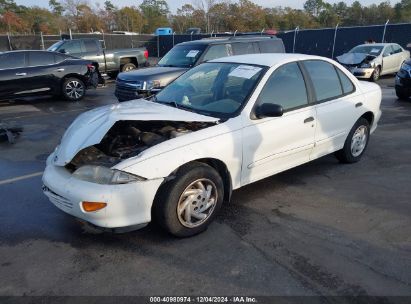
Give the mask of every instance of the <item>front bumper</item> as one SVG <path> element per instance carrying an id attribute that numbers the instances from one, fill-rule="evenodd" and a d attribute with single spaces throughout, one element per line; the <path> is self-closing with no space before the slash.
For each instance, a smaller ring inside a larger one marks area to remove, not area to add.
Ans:
<path id="1" fill-rule="evenodd" d="M 374 71 L 374 68 L 358 68 L 357 67 L 349 69 L 352 74 L 356 77 L 360 79 L 369 79 L 371 78 Z"/>
<path id="2" fill-rule="evenodd" d="M 163 179 L 148 180 L 143 182 L 117 185 L 104 185 L 92 183 L 80 180 L 73 177 L 70 172 L 63 167 L 55 166 L 52 164 L 48 164 L 43 175 L 43 189 L 44 193 L 56 207 L 73 216 L 99 227 L 106 228 L 121 228 L 145 224 L 151 221 L 151 209 L 155 195 L 163 180 Z M 85 212 L 81 205 L 81 201 L 100 202 L 104 202 L 108 205 L 103 209 L 93 212 Z"/>
<path id="3" fill-rule="evenodd" d="M 398 87 L 402 87 L 400 88 L 405 89 L 411 90 L 411 72 L 410 74 L 407 72 L 402 70 L 397 73 L 395 81 L 395 85 Z"/>

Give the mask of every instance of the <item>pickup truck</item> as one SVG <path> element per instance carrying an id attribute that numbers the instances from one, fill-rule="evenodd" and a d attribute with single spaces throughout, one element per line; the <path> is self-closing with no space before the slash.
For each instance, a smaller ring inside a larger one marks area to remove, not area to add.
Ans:
<path id="1" fill-rule="evenodd" d="M 144 48 L 109 50 L 104 50 L 99 39 L 84 38 L 82 39 L 62 40 L 54 44 L 48 48 L 48 51 L 58 52 L 76 57 L 93 61 L 98 63 L 100 73 L 113 74 L 119 72 L 127 72 L 142 67 L 148 66 L 148 51 Z"/>

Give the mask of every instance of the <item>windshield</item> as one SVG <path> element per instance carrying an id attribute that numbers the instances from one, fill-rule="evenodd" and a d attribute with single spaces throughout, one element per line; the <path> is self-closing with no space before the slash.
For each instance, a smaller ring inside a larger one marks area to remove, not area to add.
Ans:
<path id="1" fill-rule="evenodd" d="M 57 50 L 61 45 L 63 42 L 64 41 L 60 41 L 55 43 L 46 50 L 48 51 L 53 51 L 53 52 L 57 51 Z"/>
<path id="2" fill-rule="evenodd" d="M 372 45 L 361 45 L 353 48 L 349 53 L 356 53 L 369 54 L 375 56 L 381 55 L 380 54 L 383 49 L 383 46 L 377 46 L 370 44 Z"/>
<path id="3" fill-rule="evenodd" d="M 265 69 L 261 67 L 252 65 L 232 63 L 204 63 L 188 71 L 158 93 L 154 99 L 158 102 L 163 103 L 197 113 L 214 117 L 223 118 L 227 118 L 234 117 L 246 102 L 249 96 L 253 91 Z"/>
<path id="4" fill-rule="evenodd" d="M 189 68 L 195 65 L 195 64 L 200 57 L 207 45 L 180 45 L 182 46 L 177 46 L 173 48 L 160 60 L 158 64 L 159 66 L 176 67 L 180 67 Z"/>

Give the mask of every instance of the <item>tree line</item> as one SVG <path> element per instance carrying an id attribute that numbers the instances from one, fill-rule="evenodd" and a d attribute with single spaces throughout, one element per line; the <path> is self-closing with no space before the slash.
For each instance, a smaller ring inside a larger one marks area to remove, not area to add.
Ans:
<path id="1" fill-rule="evenodd" d="M 279 7 L 265 8 L 249 0 L 193 0 L 179 8 L 172 14 L 166 0 L 145 0 L 139 5 L 117 7 L 109 0 L 105 1 L 103 5 L 92 4 L 87 0 L 49 0 L 49 8 L 34 6 L 30 7 L 16 4 L 15 0 L 0 0 L 0 33 L 37 33 L 50 34 L 67 33 L 69 29 L 81 33 L 123 31 L 152 34 L 157 27 L 171 27 L 177 32 L 181 33 L 192 27 L 200 28 L 204 32 L 232 32 L 236 30 L 241 32 L 258 31 L 264 29 L 287 30 L 297 28 L 316 28 L 340 26 L 355 26 L 360 25 L 383 24 L 388 20 L 392 23 L 411 22 L 411 0 L 402 0 L 393 6 L 389 1 L 365 6 L 356 1 L 349 5 L 342 1 L 334 4 L 321 0 L 306 0 L 303 9 L 296 9 L 289 7 Z"/>

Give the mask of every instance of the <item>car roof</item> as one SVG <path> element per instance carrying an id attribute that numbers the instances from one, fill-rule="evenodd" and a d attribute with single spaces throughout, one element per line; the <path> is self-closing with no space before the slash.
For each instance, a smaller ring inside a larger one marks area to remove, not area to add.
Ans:
<path id="1" fill-rule="evenodd" d="M 231 37 L 233 36 L 227 37 L 213 37 L 205 38 L 198 40 L 188 41 L 177 44 L 180 45 L 202 45 L 219 44 L 231 42 L 232 43 L 242 42 L 246 42 L 269 41 L 281 41 L 283 40 L 275 36 L 251 36 L 243 35 L 245 36 Z"/>
<path id="2" fill-rule="evenodd" d="M 357 45 L 360 46 L 380 46 L 385 47 L 383 46 L 392 45 L 396 43 L 369 43 L 367 44 L 366 42 L 365 44 Z"/>
<path id="3" fill-rule="evenodd" d="M 331 61 L 327 58 L 318 56 L 299 54 L 274 53 L 264 53 L 262 54 L 250 54 L 234 56 L 220 58 L 209 61 L 210 62 L 235 63 L 247 64 L 251 64 L 270 67 L 277 65 L 282 64 L 289 62 L 295 61 L 319 59 L 327 61 Z"/>

